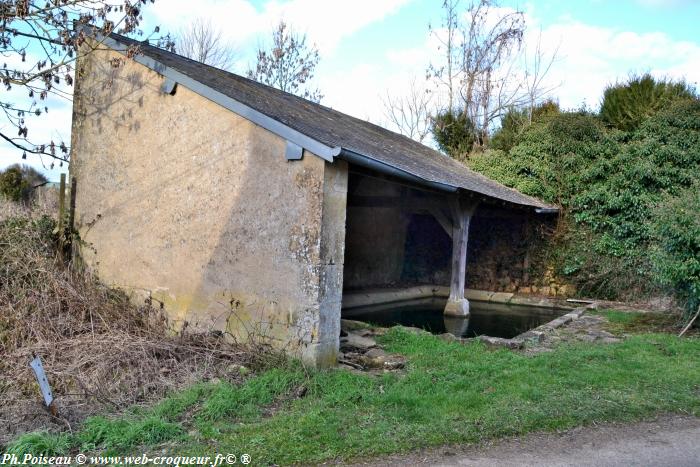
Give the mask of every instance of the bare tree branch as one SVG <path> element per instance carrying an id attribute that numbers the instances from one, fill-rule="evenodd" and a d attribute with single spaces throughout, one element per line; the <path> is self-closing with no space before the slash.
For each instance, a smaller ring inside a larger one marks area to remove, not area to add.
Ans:
<path id="1" fill-rule="evenodd" d="M 231 44 L 226 42 L 223 37 L 222 32 L 215 27 L 209 19 L 198 18 L 186 28 L 180 31 L 175 41 L 175 48 L 176 52 L 184 56 L 208 65 L 225 70 L 231 70 L 235 64 L 237 59 L 235 50 Z"/>
<path id="2" fill-rule="evenodd" d="M 74 67 L 78 48 L 92 42 L 99 44 L 95 39 L 98 35 L 105 36 L 114 31 L 124 34 L 141 34 L 139 27 L 142 20 L 142 8 L 154 0 L 67 0 L 55 1 L 33 0 L 0 0 L 0 51 L 5 61 L 0 72 L 0 80 L 6 92 L 0 100 L 0 107 L 7 123 L 18 131 L 16 136 L 12 136 L 5 125 L 0 134 L 0 138 L 23 153 L 23 159 L 28 154 L 44 155 L 62 162 L 69 160 L 69 148 L 62 142 L 31 142 L 28 138 L 29 117 L 38 117 L 48 112 L 50 95 L 71 101 Z M 76 25 L 83 27 L 79 33 Z"/>
<path id="3" fill-rule="evenodd" d="M 419 142 L 423 142 L 430 133 L 431 129 L 431 117 L 436 107 L 434 104 L 434 95 L 427 90 L 425 85 L 420 86 L 415 77 L 410 82 L 408 94 L 401 96 L 393 96 L 387 91 L 385 98 L 382 99 L 386 118 L 393 127 L 400 133 Z"/>
<path id="4" fill-rule="evenodd" d="M 545 79 L 556 57 L 556 50 L 550 55 L 544 54 L 539 40 L 533 57 L 528 56 L 524 43 L 526 26 L 524 14 L 520 11 L 498 9 L 497 0 L 472 0 L 464 10 L 460 10 L 460 0 L 443 0 L 443 28 L 440 34 L 431 29 L 440 42 L 441 65 L 430 64 L 427 75 L 435 81 L 440 89 L 444 89 L 448 96 L 450 113 L 462 112 L 471 123 L 474 133 L 474 145 L 486 145 L 493 126 L 509 109 L 526 107 L 531 109 L 548 93 L 557 87 L 545 86 Z"/>
<path id="5" fill-rule="evenodd" d="M 523 82 L 525 87 L 527 98 L 528 122 L 532 123 L 532 118 L 533 110 L 538 103 L 553 91 L 559 87 L 561 83 L 549 86 L 545 86 L 545 79 L 557 58 L 560 44 L 557 45 L 550 55 L 546 54 L 542 47 L 542 34 L 540 30 L 534 50 L 534 53 L 530 56 L 526 47 L 524 51 L 525 70 L 525 74 Z"/>
<path id="6" fill-rule="evenodd" d="M 432 35 L 437 39 L 440 44 L 439 49 L 444 53 L 444 64 L 440 66 L 430 64 L 427 71 L 427 77 L 435 79 L 447 88 L 448 95 L 447 100 L 447 107 L 452 114 L 455 110 L 455 98 L 456 88 L 459 84 L 459 77 L 460 73 L 459 64 L 459 51 L 457 34 L 459 33 L 460 22 L 458 18 L 458 8 L 461 0 L 444 0 L 442 6 L 444 14 L 440 30 L 435 30 L 432 26 L 428 26 Z"/>
<path id="7" fill-rule="evenodd" d="M 272 34 L 272 45 L 270 49 L 259 48 L 257 55 L 257 62 L 255 68 L 248 68 L 248 77 L 262 83 L 319 103 L 323 96 L 318 88 L 310 87 L 309 83 L 313 78 L 315 69 L 319 62 L 320 58 L 318 50 L 315 45 L 307 46 L 306 41 L 306 35 L 298 35 L 282 20 Z"/>

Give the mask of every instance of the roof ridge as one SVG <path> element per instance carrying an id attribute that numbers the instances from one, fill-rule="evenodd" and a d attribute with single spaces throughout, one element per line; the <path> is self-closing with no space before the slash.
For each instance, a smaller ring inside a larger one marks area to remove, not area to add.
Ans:
<path id="1" fill-rule="evenodd" d="M 220 104 L 283 137 L 290 138 L 320 157 L 330 161 L 345 149 L 367 160 L 371 160 L 414 177 L 421 183 L 442 185 L 450 190 L 457 189 L 472 191 L 484 196 L 516 204 L 549 210 L 555 207 L 491 179 L 460 162 L 406 136 L 369 121 L 364 120 L 229 71 L 223 70 L 157 47 L 144 41 L 138 41 L 112 32 L 109 37 L 117 43 L 142 46 L 142 55 L 156 65 L 145 65 L 158 72 L 158 66 L 162 66 L 192 83 L 201 95 L 220 103 L 222 99 L 227 99 L 228 104 Z M 208 95 L 209 91 L 220 98 Z"/>

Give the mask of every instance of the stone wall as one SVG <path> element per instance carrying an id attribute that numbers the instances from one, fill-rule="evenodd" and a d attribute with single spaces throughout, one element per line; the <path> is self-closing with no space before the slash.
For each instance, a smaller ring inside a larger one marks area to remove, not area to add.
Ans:
<path id="1" fill-rule="evenodd" d="M 452 241 L 443 228 L 430 213 L 403 210 L 398 207 L 392 208 L 348 208 L 348 221 L 346 263 L 346 290 L 366 287 L 408 286 L 418 284 L 449 285 L 451 272 L 450 265 Z M 483 290 L 540 294 L 552 296 L 573 294 L 573 288 L 558 282 L 554 275 L 538 262 L 545 247 L 544 232 L 553 225 L 555 218 L 527 211 L 482 204 L 476 211 L 470 226 L 466 288 Z"/>
<path id="2" fill-rule="evenodd" d="M 124 57 L 108 50 L 92 54 L 79 60 L 73 122 L 71 175 L 77 179 L 76 223 L 82 242 L 76 256 L 104 282 L 130 292 L 136 301 L 149 297 L 163 304 L 173 328 L 219 329 L 245 341 L 253 334 L 267 339 L 315 364 L 334 364 L 338 347 L 347 177 L 347 167 L 342 161 L 332 165 L 305 151 L 302 161 L 286 162 L 284 140 L 178 84 L 174 95 L 160 93 L 162 76 L 128 59 L 118 66 L 111 65 Z"/>
<path id="3" fill-rule="evenodd" d="M 520 287 L 531 285 L 534 271 L 533 258 L 541 244 L 538 232 L 544 218 L 528 212 L 482 205 L 478 210 L 472 221 L 470 232 L 467 274 L 467 287 L 471 288 L 495 291 L 514 292 Z"/>

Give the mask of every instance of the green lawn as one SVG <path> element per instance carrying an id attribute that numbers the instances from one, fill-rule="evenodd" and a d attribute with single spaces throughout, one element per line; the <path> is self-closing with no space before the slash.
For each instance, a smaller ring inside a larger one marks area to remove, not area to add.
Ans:
<path id="1" fill-rule="evenodd" d="M 478 343 L 466 345 L 448 343 L 430 335 L 415 335 L 396 327 L 380 339 L 388 350 L 406 355 L 410 361 L 405 372 L 378 376 L 360 375 L 340 370 L 307 372 L 291 362 L 288 367 L 269 370 L 236 387 L 225 383 L 201 384 L 174 395 L 153 408 L 134 410 L 117 418 L 96 417 L 88 420 L 78 433 L 60 436 L 34 435 L 20 438 L 9 449 L 19 453 L 29 451 L 36 454 L 35 445 L 43 446 L 43 450 L 60 452 L 83 450 L 118 454 L 165 451 L 176 454 L 250 453 L 254 464 L 292 464 L 392 453 L 448 443 L 468 443 L 537 430 L 556 430 L 594 422 L 635 420 L 662 412 L 682 412 L 700 415 L 700 338 L 681 339 L 665 334 L 635 335 L 616 345 L 562 345 L 554 351 L 530 357 L 506 350 L 490 351 Z M 304 398 L 292 396 L 302 387 L 307 388 Z"/>

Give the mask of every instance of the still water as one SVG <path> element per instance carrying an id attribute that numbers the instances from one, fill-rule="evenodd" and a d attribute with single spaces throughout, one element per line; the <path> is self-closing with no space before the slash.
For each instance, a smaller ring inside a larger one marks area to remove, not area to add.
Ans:
<path id="1" fill-rule="evenodd" d="M 463 318 L 447 317 L 442 314 L 447 299 L 429 298 L 387 304 L 355 308 L 343 311 L 343 318 L 361 321 L 385 327 L 400 325 L 421 328 L 435 334 L 449 332 L 459 337 L 470 337 L 485 335 L 496 337 L 511 338 L 563 315 L 567 311 L 548 308 L 500 304 L 470 301 L 470 316 Z"/>

